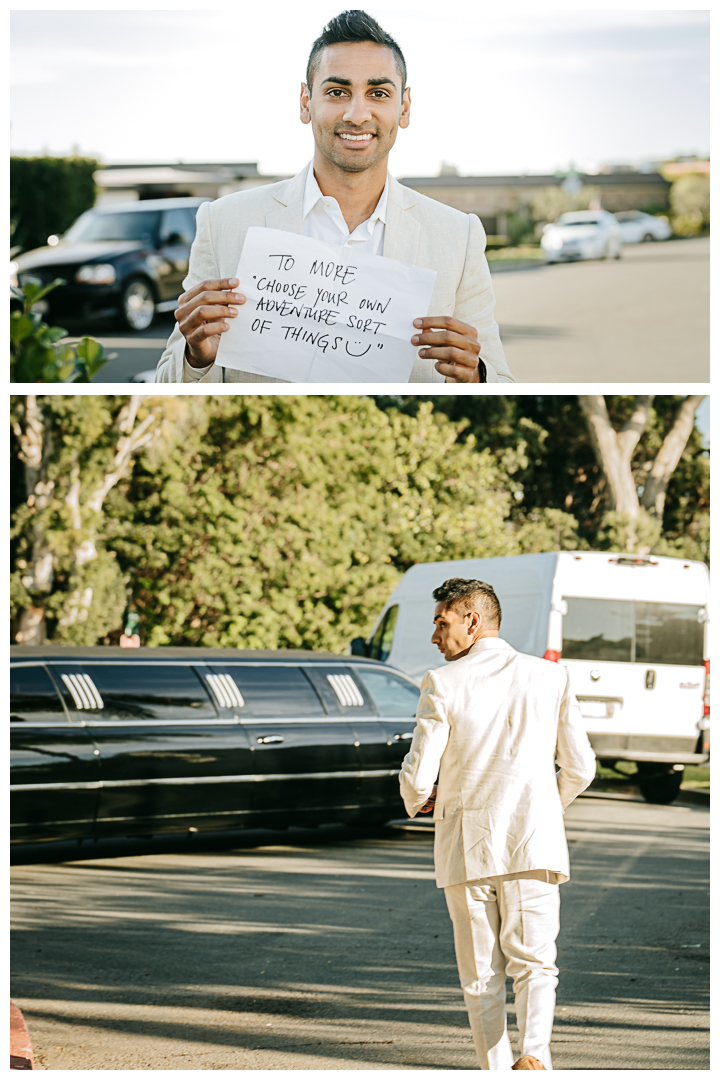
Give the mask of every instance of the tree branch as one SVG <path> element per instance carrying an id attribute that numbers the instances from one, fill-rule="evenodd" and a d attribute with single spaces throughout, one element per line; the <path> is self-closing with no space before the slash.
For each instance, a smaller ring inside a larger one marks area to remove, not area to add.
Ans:
<path id="1" fill-rule="evenodd" d="M 690 395 L 679 405 L 673 424 L 652 464 L 644 487 L 641 504 L 662 522 L 668 484 L 681 458 L 693 429 L 696 410 L 706 395 Z"/>

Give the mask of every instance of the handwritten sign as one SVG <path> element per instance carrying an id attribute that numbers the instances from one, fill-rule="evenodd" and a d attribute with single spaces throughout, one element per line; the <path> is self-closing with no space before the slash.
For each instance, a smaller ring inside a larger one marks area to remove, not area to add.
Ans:
<path id="1" fill-rule="evenodd" d="M 427 314 L 437 272 L 379 256 L 366 254 L 279 230 L 251 226 L 247 233 L 236 274 L 246 301 L 221 337 L 216 364 L 294 382 L 407 382 L 417 353 L 417 347 L 412 345 L 413 320 Z"/>

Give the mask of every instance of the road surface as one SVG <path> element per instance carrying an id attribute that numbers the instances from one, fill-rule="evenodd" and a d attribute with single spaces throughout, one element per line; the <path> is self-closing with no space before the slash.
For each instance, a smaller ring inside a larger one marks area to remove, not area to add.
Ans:
<path id="1" fill-rule="evenodd" d="M 497 269 L 493 274 L 498 320 L 509 366 L 519 382 L 581 383 L 594 382 L 703 382 L 709 378 L 709 238 L 627 246 L 621 260 L 593 261 L 547 266 L 541 264 L 524 270 Z M 95 383 L 126 382 L 140 372 L 154 369 L 176 321 L 165 313 L 150 330 L 136 335 L 106 328 L 83 328 L 119 355 L 99 372 Z"/>
<path id="2" fill-rule="evenodd" d="M 11 995 L 26 1016 L 38 1069 L 193 1069 L 352 1070 L 473 1069 L 477 1067 L 455 966 L 451 928 L 442 893 L 433 884 L 431 832 L 390 828 L 364 833 L 334 825 L 320 829 L 158 841 L 127 841 L 67 848 L 65 861 L 38 861 L 37 850 L 13 868 L 13 947 Z M 619 794 L 580 798 L 566 813 L 573 877 L 561 890 L 560 979 L 552 1050 L 556 1069 L 708 1069 L 708 809 L 694 806 L 655 807 Z"/>

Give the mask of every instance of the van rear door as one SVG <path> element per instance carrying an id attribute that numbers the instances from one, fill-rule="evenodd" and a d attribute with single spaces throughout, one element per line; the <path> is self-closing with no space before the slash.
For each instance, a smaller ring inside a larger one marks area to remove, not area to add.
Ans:
<path id="1" fill-rule="evenodd" d="M 562 661 L 570 672 L 572 689 L 578 698 L 591 741 L 599 758 L 677 762 L 693 760 L 699 733 L 697 723 L 702 718 L 704 681 L 703 650 L 704 609 L 700 605 L 566 596 L 567 611 L 563 618 Z"/>

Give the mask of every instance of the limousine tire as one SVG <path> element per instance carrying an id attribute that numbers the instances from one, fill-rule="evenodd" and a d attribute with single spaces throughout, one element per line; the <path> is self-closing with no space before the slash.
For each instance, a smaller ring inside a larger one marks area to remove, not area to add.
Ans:
<path id="1" fill-rule="evenodd" d="M 683 777 L 683 771 L 655 763 L 638 763 L 638 785 L 643 796 L 647 802 L 662 805 L 667 805 L 673 802 L 679 793 Z"/>

